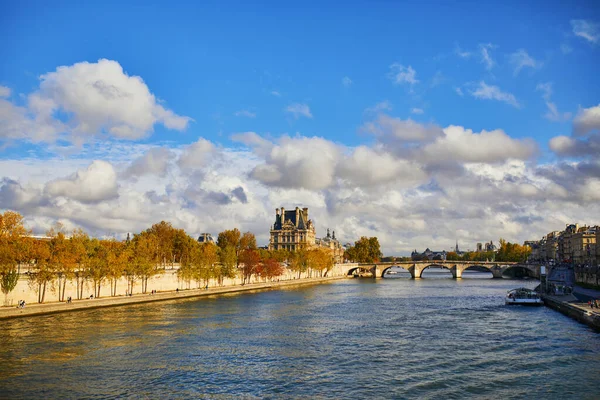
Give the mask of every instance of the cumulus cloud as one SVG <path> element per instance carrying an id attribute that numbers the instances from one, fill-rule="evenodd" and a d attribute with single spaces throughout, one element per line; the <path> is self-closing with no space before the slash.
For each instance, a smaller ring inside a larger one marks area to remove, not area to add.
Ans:
<path id="1" fill-rule="evenodd" d="M 513 139 L 501 130 L 474 132 L 459 126 L 449 126 L 443 130 L 444 136 L 439 137 L 435 142 L 427 144 L 422 150 L 419 157 L 423 157 L 433 163 L 448 160 L 464 163 L 495 163 L 504 162 L 511 159 L 528 160 L 537 152 L 537 144 L 532 140 L 525 140 Z"/>
<path id="2" fill-rule="evenodd" d="M 265 157 L 265 163 L 254 168 L 250 176 L 268 186 L 295 188 L 303 188 L 313 190 L 322 189 L 331 185 L 334 181 L 335 166 L 340 156 L 340 148 L 326 139 L 315 137 L 310 138 L 304 137 L 291 138 L 284 135 L 277 143 L 272 145 Z"/>
<path id="3" fill-rule="evenodd" d="M 517 108 L 521 107 L 519 103 L 513 94 L 507 92 L 503 92 L 498 86 L 491 85 L 487 85 L 484 81 L 480 81 L 469 93 L 474 97 L 480 99 L 488 99 L 501 101 L 511 105 Z"/>
<path id="4" fill-rule="evenodd" d="M 117 173 L 111 164 L 107 162 L 99 160 L 94 160 L 86 169 L 77 171 L 76 173 L 68 177 L 51 181 L 46 184 L 44 190 L 47 195 L 54 197 L 60 196 L 72 199 L 84 203 L 95 203 L 112 199 L 118 196 Z"/>
<path id="5" fill-rule="evenodd" d="M 178 164 L 182 169 L 195 168 L 200 168 L 206 165 L 207 163 L 216 152 L 216 147 L 209 141 L 203 138 L 199 138 L 197 142 L 191 144 L 183 149 L 183 153 L 179 156 Z"/>
<path id="6" fill-rule="evenodd" d="M 146 175 L 166 176 L 171 161 L 175 158 L 175 154 L 170 149 L 163 147 L 157 147 L 149 150 L 142 156 L 132 161 L 130 165 L 126 169 L 123 174 L 124 177 L 140 177 Z"/>
<path id="7" fill-rule="evenodd" d="M 580 110 L 574 119 L 573 124 L 573 133 L 578 136 L 585 135 L 589 133 L 600 133 L 600 104 L 596 106 Z"/>
<path id="8" fill-rule="evenodd" d="M 573 121 L 573 127 L 572 136 L 567 136 L 563 135 L 552 138 L 549 144 L 551 150 L 559 156 L 570 157 L 600 157 L 600 105 L 580 110 Z"/>
<path id="9" fill-rule="evenodd" d="M 568 112 L 562 113 L 558 111 L 556 104 L 551 101 L 552 91 L 552 83 L 541 83 L 536 86 L 536 90 L 542 92 L 542 96 L 546 103 L 548 110 L 544 117 L 549 120 L 557 122 L 567 120 L 571 118 L 571 113 Z"/>
<path id="10" fill-rule="evenodd" d="M 600 39 L 600 33 L 599 24 L 591 22 L 586 20 L 579 19 L 577 20 L 570 20 L 571 24 L 573 33 L 577 36 L 582 38 L 593 44 L 597 44 Z"/>
<path id="11" fill-rule="evenodd" d="M 388 76 L 394 84 L 406 84 L 413 85 L 419 82 L 416 78 L 416 72 L 410 65 L 406 68 L 403 64 L 395 63 L 390 66 L 390 71 Z"/>
<path id="12" fill-rule="evenodd" d="M 148 136 L 159 123 L 170 129 L 181 130 L 185 129 L 191 119 L 177 114 L 161 105 L 149 89 L 141 77 L 128 75 L 117 61 L 102 59 L 95 63 L 82 62 L 69 66 L 60 66 L 55 71 L 41 75 L 39 89 L 28 96 L 27 108 L 15 106 L 6 102 L 0 105 L 0 112 L 9 122 L 10 128 L 0 130 L 0 136 L 35 141 L 55 141 L 59 134 L 68 134 L 67 139 L 80 142 L 89 137 L 102 134 L 119 138 L 133 140 Z M 18 135 L 11 133 L 18 129 L 22 133 Z M 67 118 L 57 118 L 58 113 Z"/>
<path id="13" fill-rule="evenodd" d="M 404 144 L 407 143 L 418 143 L 430 141 L 438 137 L 443 135 L 442 129 L 434 125 L 427 125 L 418 123 L 412 120 L 402 120 L 398 118 L 391 117 L 385 114 L 379 114 L 375 121 L 365 123 L 361 129 L 365 131 L 380 137 L 382 141 L 387 141 L 388 138 L 393 138 L 394 141 Z"/>
<path id="14" fill-rule="evenodd" d="M 308 118 L 313 118 L 313 114 L 312 116 L 309 106 L 306 104 L 296 103 L 294 103 L 288 106 L 287 106 L 285 110 L 286 112 L 291 114 L 297 119 L 302 116 Z"/>
<path id="15" fill-rule="evenodd" d="M 11 94 L 11 89 L 7 87 L 0 85 L 0 98 L 5 98 L 10 96 Z"/>
<path id="16" fill-rule="evenodd" d="M 537 61 L 528 54 L 526 50 L 520 49 L 512 54 L 510 54 L 509 58 L 510 62 L 513 66 L 514 70 L 514 76 L 518 75 L 523 68 L 528 67 L 534 69 L 541 67 L 541 62 Z"/>
<path id="17" fill-rule="evenodd" d="M 338 163 L 336 175 L 354 185 L 362 187 L 366 187 L 393 182 L 406 187 L 425 181 L 427 177 L 419 164 L 408 160 L 399 159 L 387 152 L 382 150 L 377 150 L 364 146 L 358 146 L 349 157 L 345 157 Z"/>

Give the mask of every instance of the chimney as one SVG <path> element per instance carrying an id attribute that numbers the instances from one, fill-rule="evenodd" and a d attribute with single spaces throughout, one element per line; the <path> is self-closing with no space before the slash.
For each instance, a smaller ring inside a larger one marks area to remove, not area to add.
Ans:
<path id="1" fill-rule="evenodd" d="M 285 211 L 284 207 L 281 207 L 281 224 L 283 225 L 285 221 Z"/>
<path id="2" fill-rule="evenodd" d="M 305 222 L 308 222 L 308 208 L 306 207 L 303 208 L 303 213 Z"/>
<path id="3" fill-rule="evenodd" d="M 295 222 L 295 226 L 298 227 L 299 217 L 299 207 L 296 207 L 295 209 L 296 215 Z"/>

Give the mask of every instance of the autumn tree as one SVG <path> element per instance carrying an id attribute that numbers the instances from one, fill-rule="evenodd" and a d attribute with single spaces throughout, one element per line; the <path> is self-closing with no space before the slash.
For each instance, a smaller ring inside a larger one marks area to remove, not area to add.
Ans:
<path id="1" fill-rule="evenodd" d="M 111 286 L 111 296 L 116 296 L 117 285 L 118 281 L 123 275 L 130 258 L 130 250 L 126 243 L 113 240 L 102 241 L 102 245 L 106 247 L 107 261 L 107 279 L 109 279 Z"/>
<path id="2" fill-rule="evenodd" d="M 35 267 L 35 271 L 29 274 L 30 284 L 36 287 L 36 290 L 38 294 L 38 303 L 43 303 L 45 299 L 45 295 L 47 286 L 54 279 L 54 272 L 51 268 L 49 263 L 50 257 L 50 253 L 49 242 L 44 240 L 34 241 L 31 253 L 31 260 Z"/>
<path id="3" fill-rule="evenodd" d="M 503 239 L 500 239 L 500 245 L 496 254 L 495 261 L 516 262 L 523 262 L 527 259 L 531 252 L 531 248 L 528 246 L 523 246 L 516 243 L 512 243 L 508 242 Z"/>
<path id="4" fill-rule="evenodd" d="M 83 298 L 83 292 L 85 284 L 89 278 L 89 254 L 90 238 L 82 229 L 75 229 L 73 232 L 69 240 L 70 244 L 70 248 L 75 264 L 74 274 L 76 281 L 76 292 L 78 300 Z"/>
<path id="5" fill-rule="evenodd" d="M 252 275 L 254 274 L 260 262 L 260 255 L 256 250 L 252 249 L 244 249 L 240 255 L 240 262 L 242 265 L 242 284 L 249 283 Z"/>

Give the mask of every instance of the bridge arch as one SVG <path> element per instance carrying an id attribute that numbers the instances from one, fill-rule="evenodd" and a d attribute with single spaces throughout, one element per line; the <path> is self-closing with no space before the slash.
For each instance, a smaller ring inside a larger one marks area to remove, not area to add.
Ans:
<path id="1" fill-rule="evenodd" d="M 474 264 L 472 265 L 468 265 L 462 270 L 461 274 L 461 278 L 463 277 L 462 274 L 463 272 L 468 271 L 488 272 L 492 275 L 490 279 L 494 277 L 494 273 L 493 266 L 483 265 Z"/>
<path id="2" fill-rule="evenodd" d="M 532 270 L 526 266 L 522 265 L 508 265 L 502 272 L 502 277 L 517 278 L 535 278 L 536 276 Z"/>
<path id="3" fill-rule="evenodd" d="M 351 276 L 360 275 L 366 273 L 372 273 L 372 268 L 367 267 L 363 266 L 356 266 L 356 267 L 349 269 L 347 273 L 347 276 Z"/>
<path id="4" fill-rule="evenodd" d="M 421 268 L 417 269 L 415 269 L 415 278 L 422 278 L 422 275 L 425 270 L 431 267 L 442 268 L 440 269 L 445 269 L 452 273 L 453 277 L 455 275 L 453 272 L 453 267 L 448 265 L 436 263 L 432 263 L 426 265 Z"/>
<path id="5" fill-rule="evenodd" d="M 391 265 L 389 266 L 388 266 L 382 270 L 381 275 L 382 278 L 385 278 L 386 274 L 394 268 L 397 268 L 409 273 L 411 273 L 411 272 L 408 265 Z"/>

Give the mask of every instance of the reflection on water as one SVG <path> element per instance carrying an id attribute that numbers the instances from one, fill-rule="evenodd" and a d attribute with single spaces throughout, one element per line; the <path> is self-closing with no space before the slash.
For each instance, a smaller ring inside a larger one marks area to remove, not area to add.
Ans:
<path id="1" fill-rule="evenodd" d="M 595 398 L 600 391 L 600 336 L 583 326 L 547 308 L 504 307 L 505 291 L 518 286 L 535 286 L 535 282 L 487 279 L 486 273 L 465 271 L 466 279 L 453 280 L 450 273 L 432 269 L 424 271 L 424 279 L 353 279 L 309 287 L 103 309 L 3 321 L 0 327 L 0 398 L 194 398 L 198 397 L 371 398 Z"/>

